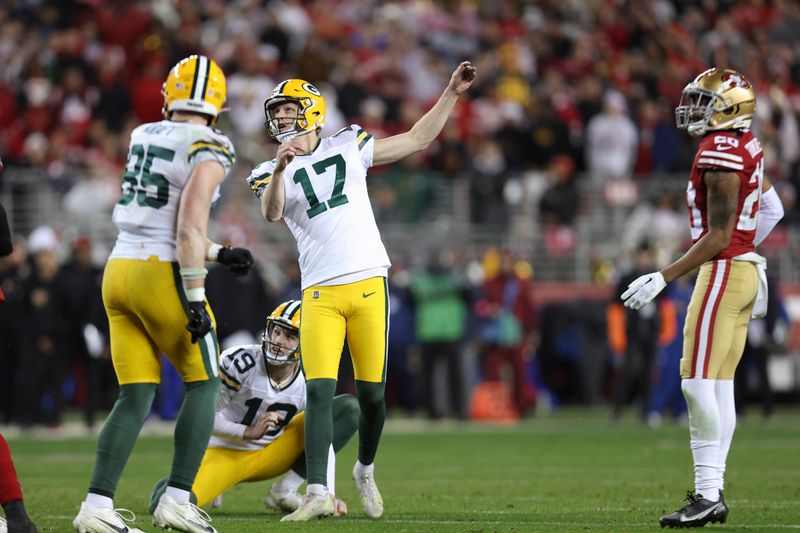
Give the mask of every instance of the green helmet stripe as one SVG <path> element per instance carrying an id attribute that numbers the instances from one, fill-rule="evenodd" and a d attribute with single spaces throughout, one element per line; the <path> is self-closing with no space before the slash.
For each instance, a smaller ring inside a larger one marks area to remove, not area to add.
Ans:
<path id="1" fill-rule="evenodd" d="M 300 308 L 300 301 L 295 300 L 290 303 L 284 310 L 282 314 L 291 322 L 297 312 Z"/>

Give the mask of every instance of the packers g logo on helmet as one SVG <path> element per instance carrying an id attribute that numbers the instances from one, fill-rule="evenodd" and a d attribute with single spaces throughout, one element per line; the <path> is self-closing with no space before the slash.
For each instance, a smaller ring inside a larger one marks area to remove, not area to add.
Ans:
<path id="1" fill-rule="evenodd" d="M 290 352 L 278 355 L 274 345 L 271 341 L 271 334 L 275 324 L 279 325 L 290 330 L 299 336 L 300 320 L 300 310 L 301 302 L 298 300 L 288 300 L 277 307 L 268 317 L 266 321 L 266 327 L 262 337 L 262 352 L 268 363 L 274 365 L 287 365 L 298 361 L 300 356 L 300 349 L 299 344 L 295 349 Z"/>
<path id="2" fill-rule="evenodd" d="M 226 80 L 224 74 L 215 61 L 203 55 L 192 55 L 177 63 L 172 69 L 162 87 L 162 93 L 164 97 L 163 114 L 165 118 L 169 119 L 174 111 L 185 111 L 205 114 L 211 117 L 210 123 L 214 125 L 226 101 Z"/>
<path id="3" fill-rule="evenodd" d="M 679 105 L 675 110 L 676 126 L 680 129 L 686 129 L 692 136 L 700 136 L 709 131 L 749 128 L 756 105 L 756 96 L 752 84 L 740 73 L 732 69 L 712 68 L 700 74 L 684 88 Z"/>
<path id="4" fill-rule="evenodd" d="M 289 79 L 277 85 L 264 103 L 264 107 L 266 118 L 266 127 L 270 136 L 280 142 L 285 142 L 294 138 L 322 128 L 324 124 L 326 111 L 324 99 L 318 89 L 307 81 L 300 79 Z M 287 102 L 295 102 L 298 106 L 298 113 L 294 123 L 281 129 L 280 122 L 273 114 L 278 105 Z"/>

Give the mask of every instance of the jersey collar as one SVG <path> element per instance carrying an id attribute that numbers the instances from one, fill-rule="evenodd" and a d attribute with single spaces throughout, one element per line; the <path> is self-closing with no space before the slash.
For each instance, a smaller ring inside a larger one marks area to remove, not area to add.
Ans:
<path id="1" fill-rule="evenodd" d="M 280 382 L 276 382 L 271 376 L 269 370 L 269 365 L 267 362 L 266 369 L 269 383 L 273 390 L 277 392 L 280 392 L 289 388 L 294 382 L 300 374 L 300 369 L 301 365 L 298 363 L 295 368 L 294 372 L 285 378 Z"/>

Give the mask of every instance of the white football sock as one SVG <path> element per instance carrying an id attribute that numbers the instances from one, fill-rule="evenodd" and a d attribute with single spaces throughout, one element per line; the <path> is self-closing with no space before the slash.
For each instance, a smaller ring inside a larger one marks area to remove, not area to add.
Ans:
<path id="1" fill-rule="evenodd" d="M 167 494 L 175 500 L 178 504 L 186 503 L 190 501 L 190 492 L 179 488 L 168 485 L 165 492 Z"/>
<path id="2" fill-rule="evenodd" d="M 374 462 L 368 465 L 364 465 L 359 461 L 357 460 L 354 470 L 354 474 L 355 473 L 360 476 L 369 475 L 374 475 Z"/>
<path id="3" fill-rule="evenodd" d="M 715 381 L 701 378 L 682 379 L 681 387 L 688 407 L 690 432 L 690 445 L 694 461 L 695 481 L 695 490 L 697 494 L 710 501 L 719 501 L 720 480 L 718 467 L 720 456 L 720 417 L 715 394 Z"/>
<path id="4" fill-rule="evenodd" d="M 719 410 L 720 418 L 720 454 L 718 464 L 718 473 L 720 480 L 719 490 L 724 490 L 724 476 L 726 469 L 726 462 L 736 425 L 736 418 L 734 388 L 734 384 L 733 380 L 717 380 L 715 383 L 715 394 Z"/>
<path id="5" fill-rule="evenodd" d="M 293 470 L 290 469 L 276 485 L 277 489 L 282 492 L 297 491 L 301 484 L 306 480 L 302 477 Z"/>
<path id="6" fill-rule="evenodd" d="M 113 509 L 113 502 L 112 498 L 102 495 L 90 492 L 86 496 L 85 502 L 91 507 L 96 508 Z"/>

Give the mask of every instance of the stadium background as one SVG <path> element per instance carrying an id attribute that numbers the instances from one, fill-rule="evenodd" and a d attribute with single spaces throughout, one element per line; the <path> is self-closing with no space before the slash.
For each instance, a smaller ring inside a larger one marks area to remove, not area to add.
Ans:
<path id="1" fill-rule="evenodd" d="M 662 265 L 686 247 L 688 237 L 684 193 L 694 147 L 691 139 L 674 129 L 673 111 L 685 83 L 708 66 L 731 66 L 746 74 L 759 94 L 754 128 L 766 151 L 767 171 L 783 201 L 787 214 L 759 251 L 767 256 L 779 306 L 767 328 L 770 389 L 781 406 L 795 405 L 800 389 L 800 222 L 796 205 L 800 156 L 800 7 L 795 1 L 499 1 L 383 2 L 369 0 L 267 1 L 8 1 L 0 5 L 0 180 L 0 200 L 9 213 L 18 253 L 0 262 L 0 280 L 9 299 L 0 309 L 0 358 L 5 369 L 0 386 L 0 422 L 48 436 L 69 435 L 65 422 L 79 418 L 94 428 L 115 397 L 96 280 L 116 235 L 109 215 L 118 198 L 129 133 L 136 124 L 161 119 L 161 85 L 170 66 L 190 53 L 205 53 L 219 62 L 228 77 L 228 108 L 218 126 L 233 137 L 238 159 L 212 215 L 212 238 L 254 250 L 259 272 L 240 281 L 212 268 L 208 294 L 229 343 L 257 336 L 270 306 L 299 293 L 295 247 L 287 228 L 263 222 L 244 179 L 254 165 L 275 155 L 263 129 L 263 101 L 275 83 L 288 77 L 306 78 L 322 90 L 329 108 L 324 135 L 356 122 L 378 138 L 405 130 L 435 101 L 456 63 L 468 58 L 478 67 L 478 78 L 431 149 L 392 166 L 371 170 L 370 187 L 376 216 L 392 260 L 393 320 L 389 400 L 393 417 L 467 418 L 479 389 L 484 417 L 533 417 L 521 425 L 524 436 L 541 415 L 570 404 L 590 407 L 592 418 L 607 418 L 607 405 L 640 402 L 649 389 L 658 397 L 659 415 L 676 389 L 662 378 L 672 371 L 667 330 L 659 345 L 628 371 L 612 314 L 617 280 L 636 266 L 637 257 Z M 450 317 L 439 317 L 453 334 L 442 340 L 415 323 L 422 299 L 414 284 L 424 277 L 455 284 Z M 515 314 L 521 330 L 509 344 L 498 339 L 491 316 L 500 306 Z M 169 420 L 181 389 L 167 373 L 158 415 Z M 744 399 L 760 399 L 757 360 L 745 364 Z M 51 296 L 44 308 L 24 305 L 42 288 Z M 82 332 L 91 323 L 101 335 L 93 345 Z M 641 420 L 657 424 L 648 398 Z M 505 306 L 510 279 L 515 302 Z M 434 359 L 437 342 L 448 346 Z M 502 389 L 478 385 L 504 382 Z M 349 387 L 346 368 L 340 386 Z"/>
<path id="2" fill-rule="evenodd" d="M 676 508 L 692 474 L 680 396 L 675 397 L 675 354 L 662 323 L 663 342 L 626 372 L 618 328 L 611 327 L 616 282 L 640 260 L 663 263 L 686 246 L 685 181 L 693 154 L 692 140 L 676 131 L 671 113 L 686 82 L 709 65 L 731 66 L 745 73 L 759 92 L 755 130 L 765 147 L 769 173 L 783 200 L 787 215 L 760 250 L 767 255 L 779 306 L 766 328 L 771 390 L 778 403 L 774 416 L 740 416 L 725 489 L 732 516 L 726 527 L 765 531 L 798 527 L 798 390 L 800 386 L 800 286 L 797 193 L 800 150 L 800 8 L 795 1 L 578 0 L 529 2 L 324 0 L 84 1 L 7 0 L 0 5 L 0 198 L 9 213 L 18 253 L 0 262 L 0 282 L 9 298 L 0 310 L 0 423 L 11 444 L 29 510 L 42 531 L 65 531 L 76 512 L 94 461 L 94 436 L 115 394 L 96 282 L 116 234 L 109 215 L 118 197 L 129 132 L 137 123 L 160 119 L 161 84 L 171 64 L 198 51 L 217 59 L 228 76 L 229 108 L 219 125 L 234 138 L 238 159 L 213 216 L 212 238 L 253 249 L 260 273 L 240 280 L 212 268 L 209 295 L 228 343 L 258 335 L 269 306 L 297 293 L 296 251 L 287 228 L 262 222 L 244 179 L 254 164 L 275 154 L 263 131 L 262 102 L 275 81 L 297 75 L 320 86 L 328 102 L 327 135 L 354 121 L 379 138 L 407 128 L 436 99 L 457 61 L 471 59 L 480 76 L 431 150 L 391 167 L 372 169 L 370 185 L 376 215 L 393 262 L 393 331 L 389 398 L 390 414 L 379 457 L 381 486 L 388 513 L 378 525 L 358 517 L 355 491 L 345 473 L 356 456 L 353 444 L 341 452 L 339 495 L 351 504 L 351 516 L 314 525 L 321 531 L 550 531 L 651 531 L 660 515 Z M 169 468 L 171 423 L 181 387 L 166 371 L 165 386 L 117 492 L 117 501 L 140 515 L 136 525 L 146 530 L 149 487 Z M 432 366 L 436 338 L 417 330 L 420 296 L 412 298 L 414 284 L 427 277 L 451 287 L 451 354 Z M 220 531 L 259 531 L 279 517 L 262 513 L 263 486 L 248 485 L 234 488 L 212 515 Z M 508 354 L 492 349 L 490 312 L 503 304 L 512 271 L 524 335 Z M 472 390 L 485 399 L 476 413 L 495 422 L 521 408 L 526 418 L 511 424 L 471 424 L 452 420 L 469 416 Z M 757 357 L 743 365 L 745 399 L 762 400 Z M 653 407 L 676 416 L 676 425 L 650 416 Z M 643 411 L 627 408 L 649 390 Z M 625 411 L 609 423 L 614 404 Z M 478 387 L 487 380 L 505 388 Z"/>

